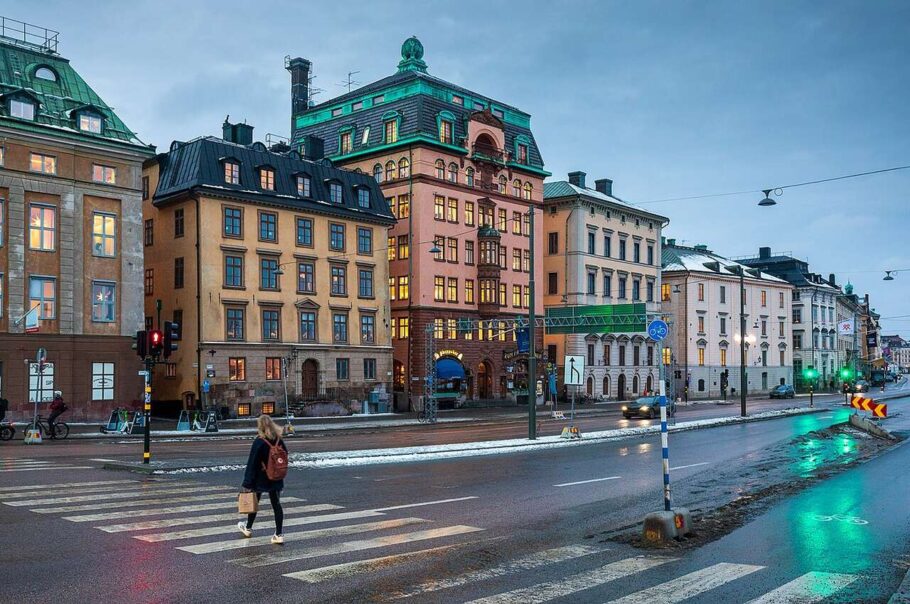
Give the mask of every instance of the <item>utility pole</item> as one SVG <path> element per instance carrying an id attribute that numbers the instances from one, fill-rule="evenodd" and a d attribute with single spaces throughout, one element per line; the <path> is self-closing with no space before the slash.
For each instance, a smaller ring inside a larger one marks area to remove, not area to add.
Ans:
<path id="1" fill-rule="evenodd" d="M 535 308 L 536 304 L 535 287 L 535 235 L 534 208 L 532 204 L 529 209 L 529 236 L 530 258 L 529 292 L 530 296 L 529 313 L 529 354 L 528 365 L 529 379 L 528 390 L 529 422 L 528 426 L 529 440 L 536 440 L 536 407 L 537 385 L 536 338 L 536 321 Z"/>
<path id="2" fill-rule="evenodd" d="M 739 269 L 740 293 L 740 341 L 741 363 L 740 371 L 741 389 L 740 395 L 741 411 L 741 417 L 746 417 L 746 383 L 747 379 L 746 370 L 746 323 L 744 311 L 745 307 L 744 270 L 740 265 Z"/>

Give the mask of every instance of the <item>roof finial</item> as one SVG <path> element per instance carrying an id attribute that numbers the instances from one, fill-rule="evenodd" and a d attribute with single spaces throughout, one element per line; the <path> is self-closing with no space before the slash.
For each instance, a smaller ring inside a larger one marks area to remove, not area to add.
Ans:
<path id="1" fill-rule="evenodd" d="M 401 60 L 398 65 L 398 72 L 411 71 L 427 72 L 427 65 L 422 59 L 424 52 L 424 48 L 422 44 L 415 35 L 404 41 L 401 48 Z"/>

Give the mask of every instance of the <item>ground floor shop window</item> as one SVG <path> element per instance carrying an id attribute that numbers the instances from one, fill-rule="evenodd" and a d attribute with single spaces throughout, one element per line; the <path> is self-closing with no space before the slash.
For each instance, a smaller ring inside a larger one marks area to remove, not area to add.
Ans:
<path id="1" fill-rule="evenodd" d="M 237 413 L 238 417 L 249 417 L 251 414 L 251 403 L 239 403 L 237 409 Z"/>
<path id="2" fill-rule="evenodd" d="M 263 402 L 261 408 L 261 413 L 267 415 L 272 415 L 275 411 L 275 402 Z"/>
<path id="3" fill-rule="evenodd" d="M 99 401 L 114 400 L 114 363 L 96 362 L 92 364 L 92 400 Z"/>
<path id="4" fill-rule="evenodd" d="M 40 368 L 38 363 L 29 363 L 29 402 L 47 402 L 53 400 L 54 384 L 54 363 L 43 363 Z"/>

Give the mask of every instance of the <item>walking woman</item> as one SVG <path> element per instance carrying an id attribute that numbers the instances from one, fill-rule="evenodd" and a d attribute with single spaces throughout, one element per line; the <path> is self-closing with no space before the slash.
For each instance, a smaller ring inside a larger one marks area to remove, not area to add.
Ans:
<path id="1" fill-rule="evenodd" d="M 287 471 L 287 448 L 281 439 L 282 429 L 267 415 L 260 415 L 257 421 L 258 435 L 252 445 L 242 485 L 244 489 L 255 492 L 258 501 L 263 493 L 268 493 L 274 514 L 275 532 L 271 539 L 271 544 L 283 544 L 284 540 L 282 535 L 283 521 L 283 511 L 280 501 L 280 493 L 284 486 L 284 477 Z M 238 527 L 243 536 L 248 538 L 252 536 L 252 528 L 257 515 L 255 512 L 248 514 L 248 520 L 238 522 Z"/>

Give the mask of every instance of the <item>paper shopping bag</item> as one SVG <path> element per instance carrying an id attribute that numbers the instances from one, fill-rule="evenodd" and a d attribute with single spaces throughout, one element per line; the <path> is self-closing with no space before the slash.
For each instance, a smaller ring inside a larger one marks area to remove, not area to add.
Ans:
<path id="1" fill-rule="evenodd" d="M 240 492 L 238 498 L 238 513 L 243 514 L 258 513 L 258 500 L 254 492 Z"/>

